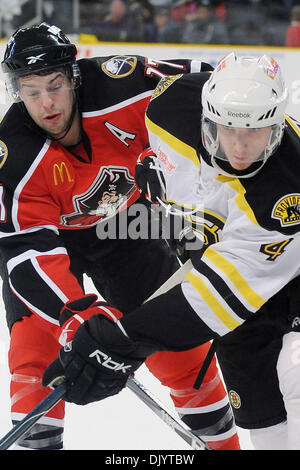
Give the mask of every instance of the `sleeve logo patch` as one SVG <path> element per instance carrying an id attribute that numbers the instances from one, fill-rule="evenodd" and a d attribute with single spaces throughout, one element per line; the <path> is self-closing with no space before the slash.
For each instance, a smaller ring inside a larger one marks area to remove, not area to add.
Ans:
<path id="1" fill-rule="evenodd" d="M 6 160 L 8 154 L 8 150 L 7 147 L 3 141 L 0 141 L 0 169 L 3 166 Z"/>
<path id="2" fill-rule="evenodd" d="M 273 208 L 272 213 L 272 218 L 279 220 L 282 227 L 287 227 L 285 226 L 300 224 L 300 194 L 297 193 L 293 194 L 287 195 L 277 201 Z"/>
<path id="3" fill-rule="evenodd" d="M 109 76 L 113 78 L 122 78 L 127 76 L 131 74 L 135 69 L 137 62 L 137 58 L 133 56 L 116 56 L 111 58 L 102 64 L 101 67 L 104 73 Z"/>
<path id="4" fill-rule="evenodd" d="M 151 97 L 151 100 L 155 99 L 157 97 L 163 93 L 169 86 L 182 76 L 182 74 L 178 74 L 171 76 L 163 77 L 159 82 Z"/>
<path id="5" fill-rule="evenodd" d="M 175 170 L 176 168 L 175 166 L 171 161 L 166 153 L 162 151 L 160 147 L 159 147 L 157 152 L 157 156 L 159 160 L 164 167 L 168 172 L 171 172 Z"/>

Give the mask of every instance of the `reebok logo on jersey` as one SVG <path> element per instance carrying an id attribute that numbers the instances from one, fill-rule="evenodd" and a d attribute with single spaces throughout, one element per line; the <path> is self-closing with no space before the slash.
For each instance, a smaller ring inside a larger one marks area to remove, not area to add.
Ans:
<path id="1" fill-rule="evenodd" d="M 124 363 L 120 363 L 113 361 L 111 357 L 108 356 L 103 352 L 97 349 L 92 353 L 88 356 L 91 357 L 89 358 L 96 357 L 97 361 L 103 366 L 109 369 L 111 369 L 117 371 L 121 370 L 122 372 L 126 374 L 128 369 L 132 367 L 132 365 L 125 365 Z"/>
<path id="2" fill-rule="evenodd" d="M 272 213 L 272 218 L 279 220 L 282 227 L 294 224 L 300 224 L 300 194 L 296 193 L 294 194 L 290 194 L 285 196 L 278 201 L 276 203 L 273 208 Z"/>

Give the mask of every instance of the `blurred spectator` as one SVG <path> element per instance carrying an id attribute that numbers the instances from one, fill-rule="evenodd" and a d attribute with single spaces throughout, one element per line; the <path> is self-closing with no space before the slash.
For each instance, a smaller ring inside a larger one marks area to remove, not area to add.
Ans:
<path id="1" fill-rule="evenodd" d="M 269 5 L 269 13 L 272 18 L 279 19 L 283 22 L 285 22 L 289 23 L 291 18 L 291 12 L 292 8 L 298 4 L 299 4 L 299 0 L 268 0 L 267 2 Z"/>
<path id="2" fill-rule="evenodd" d="M 196 4 L 196 0 L 174 0 L 171 9 L 171 19 L 175 22 L 181 22 L 185 19 L 185 15 L 190 12 L 194 12 Z M 211 1 L 212 6 L 215 6 L 215 11 L 216 17 L 223 21 L 226 19 L 226 2 L 218 0 Z"/>
<path id="3" fill-rule="evenodd" d="M 150 42 L 169 43 L 180 42 L 181 40 L 179 27 L 171 20 L 170 15 L 170 8 L 166 7 L 155 8 L 152 24 L 151 22 L 146 28 L 145 41 Z"/>
<path id="4" fill-rule="evenodd" d="M 174 3 L 173 0 L 149 0 L 149 3 L 154 7 L 166 7 L 170 6 Z"/>
<path id="5" fill-rule="evenodd" d="M 121 0 L 111 0 L 108 13 L 101 22 L 98 23 L 97 30 L 95 33 L 100 41 L 140 41 L 143 37 L 143 26 L 132 13 L 125 2 Z"/>
<path id="6" fill-rule="evenodd" d="M 2 35 L 9 37 L 15 29 L 14 17 L 21 14 L 21 4 L 20 0 L 13 0 L 9 2 L 6 0 L 0 0 L 0 21 L 2 21 Z"/>
<path id="7" fill-rule="evenodd" d="M 260 0 L 248 0 L 241 2 L 237 2 L 231 1 L 228 6 L 227 11 L 227 21 L 226 21 L 230 35 L 230 43 L 240 45 L 263 45 L 271 41 L 268 36 L 268 28 L 267 24 L 269 20 L 268 7 Z"/>
<path id="8" fill-rule="evenodd" d="M 153 17 L 153 12 L 154 8 L 150 2 L 149 0 L 127 0 L 128 7 L 130 12 L 130 14 L 132 14 L 137 18 L 140 23 L 142 23 L 146 24 L 151 22 Z"/>
<path id="9" fill-rule="evenodd" d="M 265 20 L 266 26 L 265 45 L 278 46 L 284 46 L 285 42 L 287 29 L 290 23 L 291 14 L 291 10 L 294 4 L 300 1 L 286 0 L 263 0 L 266 8 L 266 14 L 267 16 Z"/>
<path id="10" fill-rule="evenodd" d="M 176 22 L 180 22 L 184 21 L 185 16 L 189 8 L 189 5 L 194 2 L 189 1 L 185 0 L 175 0 L 171 8 L 171 17 L 172 21 Z"/>
<path id="11" fill-rule="evenodd" d="M 70 33 L 74 32 L 73 27 L 73 6 L 71 0 L 44 0 L 42 3 L 42 8 L 43 20 L 51 24 L 59 25 L 66 33 Z"/>
<path id="12" fill-rule="evenodd" d="M 194 11 L 188 11 L 185 16 L 185 18 L 182 35 L 182 43 L 209 44 L 229 44 L 229 39 L 227 29 L 223 21 L 219 20 L 215 13 L 213 6 L 209 0 L 199 0 L 194 2 Z"/>
<path id="13" fill-rule="evenodd" d="M 286 46 L 293 47 L 299 47 L 300 45 L 300 5 L 297 5 L 292 8 L 291 15 L 291 23 L 287 29 L 285 43 Z"/>
<path id="14" fill-rule="evenodd" d="M 216 15 L 221 21 L 225 21 L 226 19 L 227 14 L 226 3 L 221 1 L 219 2 L 217 2 L 216 5 L 215 11 Z"/>

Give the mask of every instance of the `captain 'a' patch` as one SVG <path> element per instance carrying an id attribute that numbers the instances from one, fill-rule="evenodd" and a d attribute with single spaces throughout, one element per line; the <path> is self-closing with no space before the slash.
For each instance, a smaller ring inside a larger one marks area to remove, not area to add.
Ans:
<path id="1" fill-rule="evenodd" d="M 137 58 L 133 56 L 116 56 L 111 58 L 102 64 L 101 67 L 104 73 L 113 78 L 122 78 L 127 76 L 131 74 L 134 70 L 136 66 L 137 62 Z"/>
<path id="2" fill-rule="evenodd" d="M 300 194 L 296 193 L 294 194 L 290 194 L 285 196 L 276 202 L 273 208 L 272 213 L 272 218 L 279 220 L 282 227 L 287 227 L 285 226 L 300 224 Z"/>

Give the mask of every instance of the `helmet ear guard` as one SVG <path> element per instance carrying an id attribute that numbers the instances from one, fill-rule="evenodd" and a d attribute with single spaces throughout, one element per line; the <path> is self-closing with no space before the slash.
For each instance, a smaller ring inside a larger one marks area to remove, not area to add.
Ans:
<path id="1" fill-rule="evenodd" d="M 288 96 L 288 92 L 281 75 L 279 65 L 271 58 L 265 55 L 259 58 L 249 57 L 243 57 L 237 58 L 233 52 L 219 62 L 210 78 L 205 84 L 202 91 L 202 100 L 203 112 L 201 125 L 202 143 L 209 155 L 202 156 L 210 165 L 215 167 L 219 172 L 229 176 L 247 177 L 252 176 L 258 172 L 270 156 L 274 153 L 281 141 L 285 126 L 285 112 Z M 220 146 L 217 128 L 217 124 L 230 128 L 259 129 L 271 126 L 270 137 L 265 149 L 262 153 L 247 170 L 240 171 L 232 169 L 225 154 Z"/>

